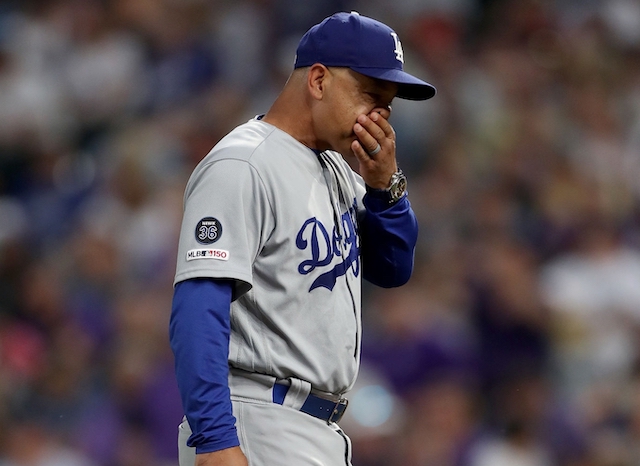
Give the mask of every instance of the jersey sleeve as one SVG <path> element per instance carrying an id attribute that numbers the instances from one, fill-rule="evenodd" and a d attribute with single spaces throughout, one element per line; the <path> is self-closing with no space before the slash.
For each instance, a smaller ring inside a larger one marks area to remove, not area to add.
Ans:
<path id="1" fill-rule="evenodd" d="M 233 299 L 237 299 L 253 286 L 252 265 L 273 226 L 273 216 L 261 178 L 249 161 L 229 158 L 214 161 L 196 169 L 192 175 L 185 191 L 184 210 L 179 242 L 175 283 L 192 278 L 230 279 L 234 281 Z"/>
<path id="2" fill-rule="evenodd" d="M 389 205 L 384 201 L 366 193 L 363 200 L 366 209 L 360 221 L 361 245 L 361 252 L 363 268 L 363 278 L 378 286 L 389 288 L 403 285 L 410 279 L 413 269 L 415 249 L 417 241 L 418 229 L 418 223 L 407 196 L 402 197 L 397 203 Z"/>

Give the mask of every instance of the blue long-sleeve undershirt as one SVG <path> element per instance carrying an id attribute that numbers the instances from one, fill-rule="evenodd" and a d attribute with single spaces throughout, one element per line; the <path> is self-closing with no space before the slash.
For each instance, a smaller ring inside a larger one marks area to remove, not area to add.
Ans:
<path id="1" fill-rule="evenodd" d="M 228 385 L 228 363 L 230 328 L 230 307 L 233 285 L 231 281 L 203 278 L 181 281 L 175 286 L 170 327 L 170 343 L 175 356 L 175 367 L 184 410 L 193 433 L 187 445 L 195 447 L 197 453 L 212 452 L 239 445 Z M 368 212 L 360 219 L 361 251 L 364 278 L 377 286 L 388 287 L 400 286 L 408 280 L 412 273 L 415 247 L 417 236 L 417 222 L 406 196 L 391 206 L 384 200 L 368 193 L 363 200 Z"/>
<path id="2" fill-rule="evenodd" d="M 170 325 L 170 342 L 175 358 L 176 376 L 184 410 L 193 433 L 186 444 L 196 447 L 196 453 L 205 453 L 224 449 L 239 445 L 231 404 L 228 383 L 228 363 L 230 328 L 230 305 L 232 293 L 232 282 L 227 280 L 193 279 L 180 282 L 175 286 Z"/>

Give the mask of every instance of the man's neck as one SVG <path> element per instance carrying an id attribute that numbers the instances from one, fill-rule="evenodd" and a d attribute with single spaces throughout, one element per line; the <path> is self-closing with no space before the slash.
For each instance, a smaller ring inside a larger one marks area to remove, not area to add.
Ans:
<path id="1" fill-rule="evenodd" d="M 311 114 L 304 100 L 303 96 L 297 96 L 285 89 L 282 94 L 280 94 L 272 106 L 262 119 L 264 121 L 287 133 L 304 145 L 312 149 L 317 149 L 317 141 L 313 129 Z"/>

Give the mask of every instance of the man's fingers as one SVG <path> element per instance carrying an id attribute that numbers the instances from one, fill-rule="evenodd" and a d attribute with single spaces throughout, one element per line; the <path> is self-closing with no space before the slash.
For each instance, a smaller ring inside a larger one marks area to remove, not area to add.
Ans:
<path id="1" fill-rule="evenodd" d="M 361 143 L 357 140 L 356 140 L 352 142 L 351 147 L 354 154 L 358 160 L 362 163 L 363 163 L 367 162 L 371 160 L 371 158 L 369 154 L 363 147 Z"/>
<path id="2" fill-rule="evenodd" d="M 367 185 L 377 189 L 383 189 L 387 187 L 392 173 L 398 170 L 394 158 L 383 157 L 375 158 L 369 155 L 358 140 L 354 140 L 351 145 L 352 150 L 359 163 L 359 172 Z"/>
<path id="3" fill-rule="evenodd" d="M 387 120 L 380 114 L 376 112 L 372 112 L 369 117 L 378 127 L 382 129 L 385 137 L 390 138 L 395 138 L 395 132 L 393 128 Z"/>
<path id="4" fill-rule="evenodd" d="M 395 131 L 384 116 L 377 112 L 371 112 L 368 116 L 363 114 L 358 117 L 354 127 L 354 131 L 366 152 L 371 155 L 375 155 L 379 146 L 385 147 L 385 140 L 389 139 L 395 141 Z"/>
<path id="5" fill-rule="evenodd" d="M 386 136 L 384 131 L 379 124 L 371 118 L 377 118 L 379 122 L 386 121 L 382 116 L 377 113 L 373 112 L 370 116 L 360 115 L 357 119 L 356 125 L 359 124 L 377 141 L 382 141 Z"/>
<path id="6" fill-rule="evenodd" d="M 368 151 L 369 155 L 373 157 L 374 156 L 380 152 L 381 150 L 382 149 L 380 144 L 378 143 L 376 147 L 372 150 Z"/>
<path id="7" fill-rule="evenodd" d="M 354 131 L 359 141 L 361 147 L 368 155 L 372 156 L 378 153 L 380 145 L 379 141 L 366 129 L 359 123 L 354 124 Z"/>

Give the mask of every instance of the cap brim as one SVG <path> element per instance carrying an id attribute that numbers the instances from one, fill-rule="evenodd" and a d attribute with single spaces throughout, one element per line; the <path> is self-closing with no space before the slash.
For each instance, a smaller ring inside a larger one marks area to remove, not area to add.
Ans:
<path id="1" fill-rule="evenodd" d="M 436 93 L 436 88 L 432 85 L 415 77 L 410 74 L 398 69 L 378 68 L 350 67 L 352 70 L 369 77 L 380 79 L 387 81 L 393 82 L 398 84 L 398 91 L 395 97 L 411 100 L 426 100 L 432 98 Z"/>

